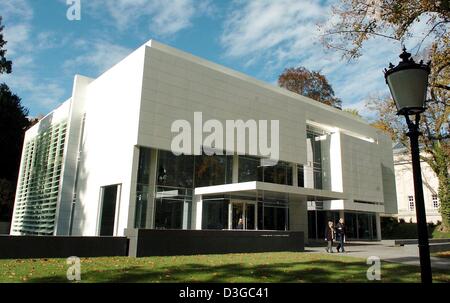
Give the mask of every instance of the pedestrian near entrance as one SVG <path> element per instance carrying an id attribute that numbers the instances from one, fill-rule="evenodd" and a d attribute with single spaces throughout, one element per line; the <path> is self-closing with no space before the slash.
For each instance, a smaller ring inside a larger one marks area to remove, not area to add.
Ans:
<path id="1" fill-rule="evenodd" d="M 237 225 L 237 229 L 243 230 L 242 229 L 244 228 L 243 223 L 244 223 L 242 218 L 240 218 Z"/>
<path id="2" fill-rule="evenodd" d="M 344 247 L 346 231 L 345 228 L 344 220 L 345 219 L 341 218 L 340 219 L 336 226 L 336 241 L 338 241 L 338 244 L 336 248 L 338 253 L 341 251 L 343 254 L 345 251 Z"/>
<path id="3" fill-rule="evenodd" d="M 332 246 L 333 248 L 333 241 L 335 236 L 335 232 L 333 224 L 332 220 L 328 221 L 328 225 L 326 226 L 325 235 L 325 241 L 327 241 L 327 245 L 326 250 L 328 253 L 333 253 Z"/>

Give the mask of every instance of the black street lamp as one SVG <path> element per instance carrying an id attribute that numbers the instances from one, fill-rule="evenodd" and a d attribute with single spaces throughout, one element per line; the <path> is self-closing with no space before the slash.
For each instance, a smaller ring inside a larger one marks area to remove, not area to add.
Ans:
<path id="1" fill-rule="evenodd" d="M 420 155 L 418 138 L 420 134 L 419 129 L 420 114 L 425 111 L 425 103 L 427 92 L 428 80 L 428 76 L 430 72 L 430 63 L 426 64 L 414 62 L 410 55 L 405 48 L 400 56 L 402 60 L 396 67 L 390 62 L 389 70 L 385 69 L 384 74 L 392 96 L 395 102 L 398 111 L 396 115 L 404 115 L 408 126 L 409 131 L 407 135 L 410 139 L 413 173 L 415 198 L 416 204 L 416 213 L 418 232 L 418 242 L 420 258 L 421 274 L 422 283 L 432 283 L 432 277 L 427 225 L 423 189 L 420 162 Z M 415 116 L 415 122 L 411 121 L 410 116 Z"/>

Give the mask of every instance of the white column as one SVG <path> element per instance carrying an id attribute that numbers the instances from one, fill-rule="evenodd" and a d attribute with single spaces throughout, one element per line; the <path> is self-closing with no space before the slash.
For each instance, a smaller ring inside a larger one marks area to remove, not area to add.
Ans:
<path id="1" fill-rule="evenodd" d="M 305 242 L 308 238 L 308 225 L 307 206 L 307 202 L 305 197 L 295 197 L 289 196 L 289 230 L 294 231 L 304 231 Z"/>
<path id="2" fill-rule="evenodd" d="M 201 230 L 202 228 L 202 196 L 200 195 L 196 195 L 195 194 L 193 203 L 195 203 L 195 229 L 197 230 Z"/>

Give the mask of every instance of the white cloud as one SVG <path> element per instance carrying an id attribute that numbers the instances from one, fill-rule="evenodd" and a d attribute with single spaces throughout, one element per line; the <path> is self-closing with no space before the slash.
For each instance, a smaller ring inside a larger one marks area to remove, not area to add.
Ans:
<path id="1" fill-rule="evenodd" d="M 99 74 L 105 71 L 120 61 L 132 52 L 132 50 L 122 46 L 105 41 L 96 41 L 92 42 L 81 40 L 76 44 L 80 46 L 84 54 L 66 61 L 63 65 L 63 67 L 67 73 L 72 74 L 80 73 L 80 69 L 88 69 L 97 76 Z"/>
<path id="2" fill-rule="evenodd" d="M 230 56 L 243 56 L 262 50 L 268 50 L 274 47 L 278 47 L 278 54 L 283 57 L 285 48 L 291 46 L 298 38 L 308 46 L 312 44 L 311 33 L 314 29 L 315 22 L 323 15 L 322 7 L 318 3 L 311 1 L 281 0 L 279 1 L 259 1 L 239 2 L 226 21 L 224 32 L 221 38 L 221 42 Z M 283 47 L 285 43 L 289 44 Z"/>
<path id="3" fill-rule="evenodd" d="M 212 5 L 210 0 L 173 0 L 169 1 L 165 0 L 117 0 L 113 1 L 107 0 L 96 0 L 87 3 L 88 13 L 95 16 L 101 17 L 100 11 L 106 10 L 112 18 L 112 20 L 118 29 L 123 30 L 139 25 L 139 21 L 145 20 L 149 27 L 148 29 L 157 35 L 164 36 L 175 34 L 181 30 L 191 26 L 192 19 L 200 15 L 209 15 L 212 11 Z"/>
<path id="4" fill-rule="evenodd" d="M 28 21 L 32 19 L 33 15 L 33 11 L 29 4 L 26 0 L 2 0 L 0 3 L 0 11 L 3 18 L 8 22 L 14 19 L 18 18 L 20 22 Z"/>
<path id="5" fill-rule="evenodd" d="M 400 43 L 378 38 L 367 41 L 364 48 L 362 57 L 355 61 L 349 62 L 343 60 L 341 53 L 326 50 L 320 41 L 321 34 L 318 24 L 323 23 L 332 24 L 334 20 L 331 14 L 331 1 L 295 0 L 252 0 L 248 1 L 235 1 L 226 19 L 220 41 L 227 57 L 236 60 L 242 60 L 245 67 L 262 65 L 262 71 L 258 76 L 272 82 L 278 73 L 286 67 L 302 65 L 309 69 L 320 71 L 327 76 L 333 87 L 337 96 L 343 99 L 344 107 L 356 106 L 365 114 L 364 100 L 371 94 L 383 94 L 387 91 L 382 72 L 383 68 L 391 61 L 396 64 L 401 47 Z M 420 32 L 424 32 L 423 26 L 426 21 L 422 21 L 413 32 L 415 36 Z M 270 79 L 265 75 L 271 75 Z"/>
<path id="6" fill-rule="evenodd" d="M 34 107 L 45 112 L 52 109 L 61 102 L 65 92 L 61 85 L 54 80 L 47 79 L 42 76 L 42 72 L 36 64 L 36 58 L 40 55 L 40 51 L 63 44 L 65 39 L 56 39 L 52 33 L 44 32 L 39 32 L 33 29 L 32 24 L 34 13 L 32 8 L 29 2 L 24 0 L 0 0 L 0 11 L 3 18 L 2 23 L 5 27 L 3 33 L 7 43 L 5 47 L 7 50 L 6 58 L 13 61 L 13 69 L 12 74 L 0 75 L 0 82 L 4 82 L 11 87 L 12 91 L 24 100 L 21 102 L 27 107 Z"/>

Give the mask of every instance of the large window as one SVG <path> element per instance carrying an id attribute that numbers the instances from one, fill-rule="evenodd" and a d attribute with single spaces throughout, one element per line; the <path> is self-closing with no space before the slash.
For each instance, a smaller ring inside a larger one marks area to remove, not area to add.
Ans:
<path id="1" fill-rule="evenodd" d="M 270 203 L 260 202 L 258 205 L 258 229 L 265 230 L 289 230 L 288 221 L 288 209 L 287 205 L 281 204 L 274 204 Z"/>
<path id="2" fill-rule="evenodd" d="M 292 166 L 286 162 L 278 161 L 277 165 L 269 165 L 261 167 L 263 171 L 262 174 L 262 181 L 265 182 L 271 183 L 288 185 L 292 185 Z"/>
<path id="3" fill-rule="evenodd" d="M 262 192 L 257 206 L 258 208 L 258 229 L 263 230 L 289 230 L 288 209 L 288 198 L 286 194 L 282 194 Z"/>
<path id="4" fill-rule="evenodd" d="M 159 150 L 158 154 L 156 178 L 157 187 L 155 201 L 155 228 L 160 229 L 186 229 L 190 228 L 190 224 L 192 201 L 192 191 L 194 183 L 194 156 L 188 155 L 184 155 L 176 156 L 170 151 Z"/>
<path id="5" fill-rule="evenodd" d="M 147 148 L 140 148 L 139 155 L 138 174 L 137 179 L 136 198 L 135 221 L 135 228 L 146 228 L 146 219 L 148 203 L 151 196 L 150 185 L 150 173 L 151 149 Z"/>
<path id="6" fill-rule="evenodd" d="M 193 188 L 194 163 L 194 157 L 189 155 L 184 155 L 178 156 L 174 155 L 171 151 L 167 151 L 159 150 L 158 156 L 157 173 L 157 185 L 166 186 L 178 187 L 183 188 Z"/>
<path id="7" fill-rule="evenodd" d="M 239 156 L 239 182 L 260 181 L 262 181 L 262 172 L 261 167 L 262 167 L 260 163 L 261 162 L 259 158 L 250 156 Z"/>
<path id="8" fill-rule="evenodd" d="M 265 161 L 260 159 L 260 158 L 248 156 L 239 156 L 239 182 L 258 181 L 270 183 L 280 184 L 287 185 L 292 185 L 292 168 L 291 164 L 282 161 L 278 161 L 275 165 L 271 165 L 270 161 Z"/>
<path id="9" fill-rule="evenodd" d="M 229 205 L 229 199 L 219 196 L 217 197 L 208 197 L 203 200 L 202 213 L 202 229 L 228 229 Z"/>
<path id="10" fill-rule="evenodd" d="M 232 165 L 233 156 L 221 155 L 215 155 L 209 156 L 207 155 L 195 156 L 195 187 L 211 186 L 215 185 L 219 185 L 232 183 Z"/>
<path id="11" fill-rule="evenodd" d="M 297 186 L 301 187 L 305 187 L 304 178 L 304 169 L 303 165 L 298 165 L 297 168 L 297 176 L 298 182 Z"/>
<path id="12" fill-rule="evenodd" d="M 350 212 L 344 212 L 344 220 L 346 228 L 346 235 L 347 239 L 356 239 L 373 240 L 377 239 L 376 216 L 374 213 Z M 340 218 L 339 211 L 308 211 L 308 234 L 311 239 L 324 239 L 327 223 L 330 219 L 336 226 Z"/>
<path id="13" fill-rule="evenodd" d="M 167 187 L 157 187 L 155 202 L 155 229 L 186 229 L 190 228 L 190 217 L 192 202 L 192 190 Z"/>
<path id="14" fill-rule="evenodd" d="M 307 125 L 307 165 L 303 166 L 304 180 L 304 186 L 308 188 L 323 189 L 331 189 L 330 170 L 330 135 L 324 131 Z"/>

